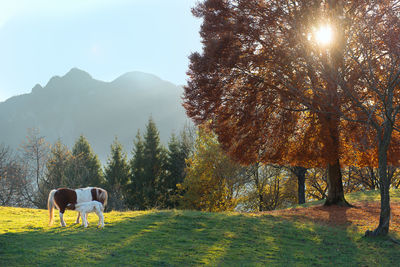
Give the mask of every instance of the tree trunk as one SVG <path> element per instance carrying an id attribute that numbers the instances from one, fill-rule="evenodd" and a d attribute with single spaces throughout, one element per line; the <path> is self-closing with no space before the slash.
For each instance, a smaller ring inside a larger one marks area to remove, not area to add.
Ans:
<path id="1" fill-rule="evenodd" d="M 340 145 L 339 136 L 339 119 L 340 118 L 326 114 L 322 115 L 325 122 L 325 127 L 328 127 L 329 132 L 325 144 L 328 149 L 328 154 L 329 162 L 327 167 L 328 169 L 327 181 L 328 185 L 328 195 L 324 205 L 327 206 L 331 205 L 352 206 L 345 200 L 342 182 L 342 177 L 339 158 L 340 159 L 339 149 Z M 343 15 L 343 2 L 336 0 L 327 1 L 330 10 L 332 22 L 335 28 L 335 41 L 330 48 L 332 69 L 332 76 L 339 76 L 339 69 L 343 69 L 343 54 L 345 42 L 344 39 L 344 31 L 341 19 Z M 336 114 L 337 108 L 341 106 L 340 100 L 338 96 L 338 85 L 334 82 L 328 79 L 327 82 L 328 97 L 326 100 L 330 105 L 327 110 L 333 114 Z"/>
<path id="2" fill-rule="evenodd" d="M 260 212 L 264 211 L 264 203 L 263 194 L 261 193 L 259 193 L 259 210 Z"/>
<path id="3" fill-rule="evenodd" d="M 292 167 L 291 170 L 296 176 L 298 181 L 298 204 L 304 204 L 305 202 L 305 175 L 307 171 L 307 169 L 303 167 L 299 166 L 294 166 L 296 167 Z"/>
<path id="4" fill-rule="evenodd" d="M 327 116 L 321 116 L 322 120 L 322 125 L 327 128 L 327 133 L 325 141 L 325 147 L 327 155 L 326 157 L 328 161 L 327 170 L 327 179 L 328 191 L 327 198 L 324 204 L 326 206 L 334 205 L 345 206 L 352 206 L 345 200 L 343 187 L 342 180 L 342 176 L 340 164 L 340 156 L 339 149 L 340 145 L 339 138 L 339 123 L 338 119 Z"/>
<path id="5" fill-rule="evenodd" d="M 381 188 L 380 192 L 381 196 L 381 204 L 380 219 L 378 227 L 373 231 L 374 235 L 387 235 L 389 231 L 390 217 L 390 213 L 391 211 L 390 206 L 389 183 L 386 170 L 387 166 L 380 166 L 384 164 L 380 164 L 379 168 Z"/>
<path id="6" fill-rule="evenodd" d="M 388 126 L 385 127 L 385 131 L 384 135 L 381 140 L 378 141 L 378 167 L 380 188 L 381 202 L 381 207 L 379 224 L 377 228 L 372 232 L 368 230 L 365 234 L 367 235 L 379 236 L 383 236 L 387 235 L 389 231 L 390 219 L 391 215 L 390 202 L 390 196 L 389 191 L 390 187 L 390 183 L 387 171 L 387 153 L 391 137 L 391 130 Z M 389 123 L 385 124 L 389 126 Z"/>
<path id="7" fill-rule="evenodd" d="M 334 205 L 345 206 L 353 206 L 347 202 L 344 197 L 344 192 L 342 182 L 342 177 L 340 165 L 339 160 L 337 160 L 336 163 L 332 164 L 328 164 L 328 172 L 327 176 L 328 190 L 328 195 L 326 200 L 324 204 L 326 206 Z"/>

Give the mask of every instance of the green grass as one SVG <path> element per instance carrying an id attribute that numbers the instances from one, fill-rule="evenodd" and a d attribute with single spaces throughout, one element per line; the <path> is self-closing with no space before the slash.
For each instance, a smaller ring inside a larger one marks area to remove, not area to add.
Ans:
<path id="1" fill-rule="evenodd" d="M 365 201 L 380 201 L 380 192 L 379 190 L 375 190 L 373 191 L 360 191 L 348 194 L 345 195 L 345 199 L 351 204 L 356 202 Z M 314 201 L 299 205 L 296 205 L 290 208 L 312 207 L 311 206 L 323 205 L 325 201 L 326 200 L 321 200 L 319 201 Z M 390 192 L 391 202 L 400 202 L 400 189 L 391 189 Z"/>
<path id="2" fill-rule="evenodd" d="M 84 229 L 79 225 L 74 225 L 75 212 L 67 211 L 65 219 L 68 226 L 64 228 L 57 226 L 48 227 L 48 214 L 46 210 L 0 207 L 0 266 L 127 266 L 195 266 L 199 265 L 222 266 L 380 266 L 398 266 L 400 259 L 400 247 L 386 238 L 365 238 L 354 228 L 332 227 L 306 222 L 289 221 L 276 216 L 229 213 L 213 213 L 184 211 L 109 212 L 105 214 L 106 225 L 104 229 L 96 229 L 97 217 L 93 214 L 89 215 L 90 228 Z M 348 196 L 349 201 L 374 200 L 376 193 L 368 192 Z M 400 192 L 396 191 L 391 199 L 400 200 Z M 57 212 L 55 223 L 59 223 Z"/>

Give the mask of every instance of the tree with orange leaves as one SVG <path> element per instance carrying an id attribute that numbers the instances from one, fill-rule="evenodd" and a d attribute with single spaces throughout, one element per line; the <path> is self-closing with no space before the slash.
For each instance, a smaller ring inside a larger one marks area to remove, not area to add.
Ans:
<path id="1" fill-rule="evenodd" d="M 257 161 L 316 167 L 327 167 L 328 192 L 326 204 L 345 204 L 340 168 L 340 160 L 350 162 L 357 160 L 361 165 L 369 153 L 378 164 L 382 190 L 382 202 L 381 223 L 373 234 L 387 234 L 390 214 L 389 195 L 385 167 L 389 161 L 394 162 L 398 159 L 398 143 L 392 136 L 399 110 L 397 106 L 399 37 L 398 26 L 398 3 L 394 1 L 380 1 L 374 4 L 367 1 L 342 1 L 338 0 L 302 1 L 260 0 L 256 1 L 234 0 L 206 0 L 193 10 L 194 15 L 204 20 L 201 30 L 204 48 L 202 54 L 195 53 L 190 56 L 189 82 L 185 89 L 185 105 L 188 115 L 199 123 L 209 120 L 224 147 L 233 156 L 244 163 Z"/>
<path id="2" fill-rule="evenodd" d="M 326 204 L 348 205 L 344 197 L 339 159 L 341 155 L 339 124 L 337 114 L 340 98 L 337 94 L 337 88 L 325 77 L 322 61 L 326 52 L 317 43 L 311 41 L 314 26 L 324 17 L 331 16 L 330 8 L 322 9 L 324 1 L 244 1 L 207 0 L 193 10 L 194 15 L 204 19 L 201 31 L 204 47 L 203 54 L 195 53 L 190 56 L 189 84 L 185 89 L 185 105 L 188 115 L 198 123 L 210 120 L 214 131 L 218 134 L 219 140 L 224 147 L 233 157 L 246 164 L 254 162 L 273 163 L 315 167 L 328 166 L 328 193 Z"/>
<path id="3" fill-rule="evenodd" d="M 355 141 L 360 147 L 373 152 L 373 165 L 378 166 L 379 180 L 379 186 L 381 194 L 381 208 L 379 226 L 373 231 L 367 231 L 366 235 L 384 235 L 388 234 L 391 214 L 390 209 L 390 178 L 388 174 L 388 164 L 398 166 L 400 158 L 400 148 L 399 135 L 400 129 L 398 125 L 400 106 L 400 1 L 386 1 L 370 2 L 364 3 L 357 7 L 346 28 L 346 54 L 342 64 L 348 68 L 346 75 L 339 75 L 332 77 L 332 81 L 340 87 L 343 92 L 343 96 L 348 102 L 348 107 L 352 112 L 348 114 L 340 112 L 340 116 L 346 120 L 358 123 L 357 127 L 362 128 L 365 133 L 369 133 L 368 137 L 357 135 L 362 142 Z"/>

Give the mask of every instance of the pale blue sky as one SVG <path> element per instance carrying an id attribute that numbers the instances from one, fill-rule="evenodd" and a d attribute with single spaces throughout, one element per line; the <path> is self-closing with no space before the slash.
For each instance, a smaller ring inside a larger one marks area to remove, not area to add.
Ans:
<path id="1" fill-rule="evenodd" d="M 181 85 L 186 83 L 186 73 L 189 53 L 201 50 L 199 31 L 201 20 L 193 17 L 190 10 L 198 0 L 0 0 L 0 102 L 12 96 L 27 93 L 39 82 L 43 87 L 53 75 L 62 76 L 72 68 L 77 67 L 90 73 L 94 78 L 109 81 L 124 73 L 131 71 L 141 71 L 154 74 L 165 80 Z"/>

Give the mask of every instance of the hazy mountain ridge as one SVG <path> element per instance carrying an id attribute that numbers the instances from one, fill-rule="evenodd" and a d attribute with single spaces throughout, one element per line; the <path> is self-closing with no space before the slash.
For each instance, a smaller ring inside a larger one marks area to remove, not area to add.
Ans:
<path id="1" fill-rule="evenodd" d="M 95 151 L 104 162 L 110 152 L 110 146 L 116 135 L 129 153 L 138 129 L 144 130 L 149 117 L 151 115 L 159 128 L 161 141 L 166 144 L 172 132 L 178 132 L 188 120 L 181 104 L 182 87 L 163 80 L 154 75 L 140 72 L 131 72 L 124 74 L 110 82 L 105 82 L 94 79 L 86 72 L 73 67 L 65 76 L 53 76 L 44 87 L 38 84 L 33 88 L 31 93 L 13 97 L 0 104 L 0 142 L 15 148 L 24 140 L 28 128 L 39 128 L 41 135 L 45 136 L 48 142 L 52 143 L 60 138 L 63 143 L 71 147 L 80 134 L 85 135 Z"/>

